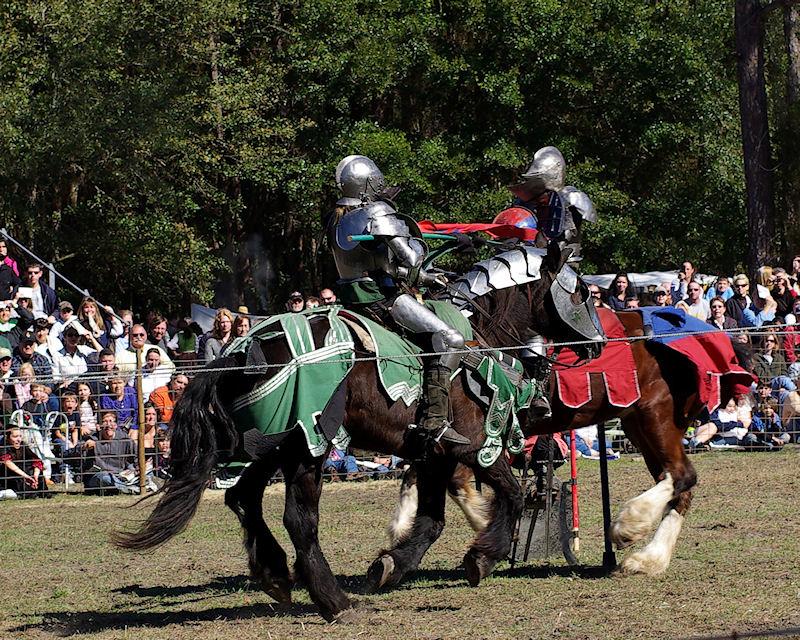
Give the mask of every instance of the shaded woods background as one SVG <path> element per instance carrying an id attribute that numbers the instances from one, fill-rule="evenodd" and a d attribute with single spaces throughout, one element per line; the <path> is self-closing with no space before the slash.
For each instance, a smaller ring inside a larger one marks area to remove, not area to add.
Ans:
<path id="1" fill-rule="evenodd" d="M 9 0 L 0 9 L 0 211 L 6 228 L 74 278 L 90 274 L 94 294 L 125 304 L 172 311 L 192 300 L 264 309 L 296 287 L 316 288 L 334 281 L 327 250 L 320 246 L 322 214 L 333 204 L 332 170 L 340 157 L 354 151 L 372 156 L 402 190 L 399 206 L 417 218 L 488 220 L 507 202 L 506 180 L 540 145 L 558 144 L 570 162 L 569 181 L 591 194 L 601 220 L 588 230 L 586 270 L 649 269 L 691 259 L 706 272 L 735 272 L 745 260 L 747 246 L 732 0 L 644 3 L 639 0 L 491 0 L 459 1 L 391 0 L 159 1 L 89 0 L 79 3 Z M 766 20 L 768 75 L 777 159 L 795 141 L 786 132 L 784 34 L 780 10 Z M 790 251 L 779 203 L 774 255 Z M 778 203 L 790 190 L 778 164 Z"/>

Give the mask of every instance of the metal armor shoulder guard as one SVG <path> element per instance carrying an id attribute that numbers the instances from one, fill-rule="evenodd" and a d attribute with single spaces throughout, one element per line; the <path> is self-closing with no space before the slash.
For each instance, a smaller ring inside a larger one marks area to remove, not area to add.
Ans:
<path id="1" fill-rule="evenodd" d="M 370 158 L 360 155 L 350 155 L 340 161 L 335 170 L 335 179 L 337 186 L 341 191 L 342 197 L 337 201 L 337 205 L 344 206 L 357 206 L 366 201 L 373 201 L 385 186 L 383 174 L 377 166 Z"/>
<path id="2" fill-rule="evenodd" d="M 368 222 L 367 223 L 368 233 L 377 236 L 406 237 L 412 237 L 408 226 L 398 215 L 396 210 L 387 202 L 381 200 L 364 205 L 363 209 L 365 210 Z"/>
<path id="3" fill-rule="evenodd" d="M 566 186 L 560 192 L 561 199 L 568 207 L 577 211 L 580 215 L 582 219 L 591 222 L 597 221 L 597 213 L 592 201 L 586 193 L 577 189 L 573 186 Z"/>

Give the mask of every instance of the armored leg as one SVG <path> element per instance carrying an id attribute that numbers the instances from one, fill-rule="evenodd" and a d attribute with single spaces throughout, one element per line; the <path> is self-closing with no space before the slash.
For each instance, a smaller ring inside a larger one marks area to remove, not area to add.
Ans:
<path id="1" fill-rule="evenodd" d="M 415 424 L 409 427 L 421 432 L 426 443 L 433 444 L 441 440 L 456 444 L 469 444 L 469 440 L 458 433 L 451 425 L 449 421 L 450 408 L 449 399 L 452 372 L 458 367 L 461 355 L 457 352 L 464 347 L 464 337 L 409 294 L 402 294 L 395 299 L 390 312 L 396 323 L 414 333 L 430 333 L 433 351 L 442 354 L 425 360 L 424 369 L 421 430 Z"/>
<path id="2" fill-rule="evenodd" d="M 540 387 L 541 393 L 531 403 L 531 416 L 535 419 L 551 418 L 552 411 L 547 394 L 549 377 L 553 365 L 546 357 L 546 346 L 543 337 L 536 334 L 528 343 L 525 349 L 520 352 L 520 357 L 527 370 Z"/>

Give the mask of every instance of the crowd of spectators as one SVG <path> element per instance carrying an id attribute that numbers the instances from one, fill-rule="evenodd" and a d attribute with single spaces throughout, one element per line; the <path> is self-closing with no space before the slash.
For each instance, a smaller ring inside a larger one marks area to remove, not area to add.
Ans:
<path id="1" fill-rule="evenodd" d="M 589 285 L 590 293 L 596 305 L 618 310 L 647 306 L 672 306 L 726 333 L 730 339 L 739 364 L 755 375 L 758 381 L 751 394 L 716 410 L 690 430 L 687 447 L 691 451 L 728 448 L 755 450 L 775 450 L 790 442 L 800 442 L 800 396 L 797 389 L 800 376 L 800 335 L 797 324 L 800 313 L 800 254 L 793 258 L 790 269 L 766 266 L 759 268 L 754 283 L 746 274 L 701 276 L 689 260 L 682 264 L 674 281 L 655 284 L 635 292 L 627 273 L 618 273 L 605 293 L 597 285 Z"/>
<path id="2" fill-rule="evenodd" d="M 136 491 L 139 402 L 134 386 L 137 355 L 141 356 L 147 474 L 149 481 L 169 474 L 169 441 L 167 428 L 175 403 L 192 377 L 184 364 L 215 360 L 232 339 L 247 334 L 252 324 L 247 308 L 216 310 L 211 331 L 204 332 L 189 317 L 172 323 L 155 312 L 135 321 L 132 311 L 101 307 L 94 299 L 62 300 L 42 279 L 45 267 L 33 261 L 21 269 L 0 239 L 0 406 L 5 424 L 0 442 L 0 496 L 47 495 L 54 482 L 82 482 L 86 489 L 108 492 Z M 691 261 L 683 262 L 675 280 L 637 289 L 625 273 L 618 273 L 606 292 L 596 285 L 588 286 L 595 304 L 619 310 L 647 306 L 673 306 L 728 333 L 739 362 L 760 380 L 750 397 L 717 409 L 690 432 L 689 449 L 722 448 L 776 449 L 800 437 L 800 397 L 797 386 L 800 369 L 800 336 L 796 325 L 800 310 L 800 256 L 794 257 L 790 269 L 762 267 L 754 284 L 747 275 L 700 277 Z M 371 477 L 395 470 L 403 462 L 386 456 L 356 460 L 349 451 L 334 448 L 325 466 L 331 478 Z M 284 307 L 289 313 L 338 302 L 333 288 L 324 288 L 315 296 L 292 291 Z M 586 457 L 596 458 L 601 446 L 591 434 L 578 434 Z"/>

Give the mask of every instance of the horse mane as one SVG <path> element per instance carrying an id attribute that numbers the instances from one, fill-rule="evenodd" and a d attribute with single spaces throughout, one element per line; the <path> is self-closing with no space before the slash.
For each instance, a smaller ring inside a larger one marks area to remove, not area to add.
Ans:
<path id="1" fill-rule="evenodd" d="M 517 286 L 506 289 L 494 290 L 475 299 L 472 304 L 481 308 L 473 314 L 471 321 L 476 332 L 496 346 L 510 346 L 516 336 L 519 342 L 523 344 L 532 333 L 530 325 L 531 313 L 527 298 Z"/>

